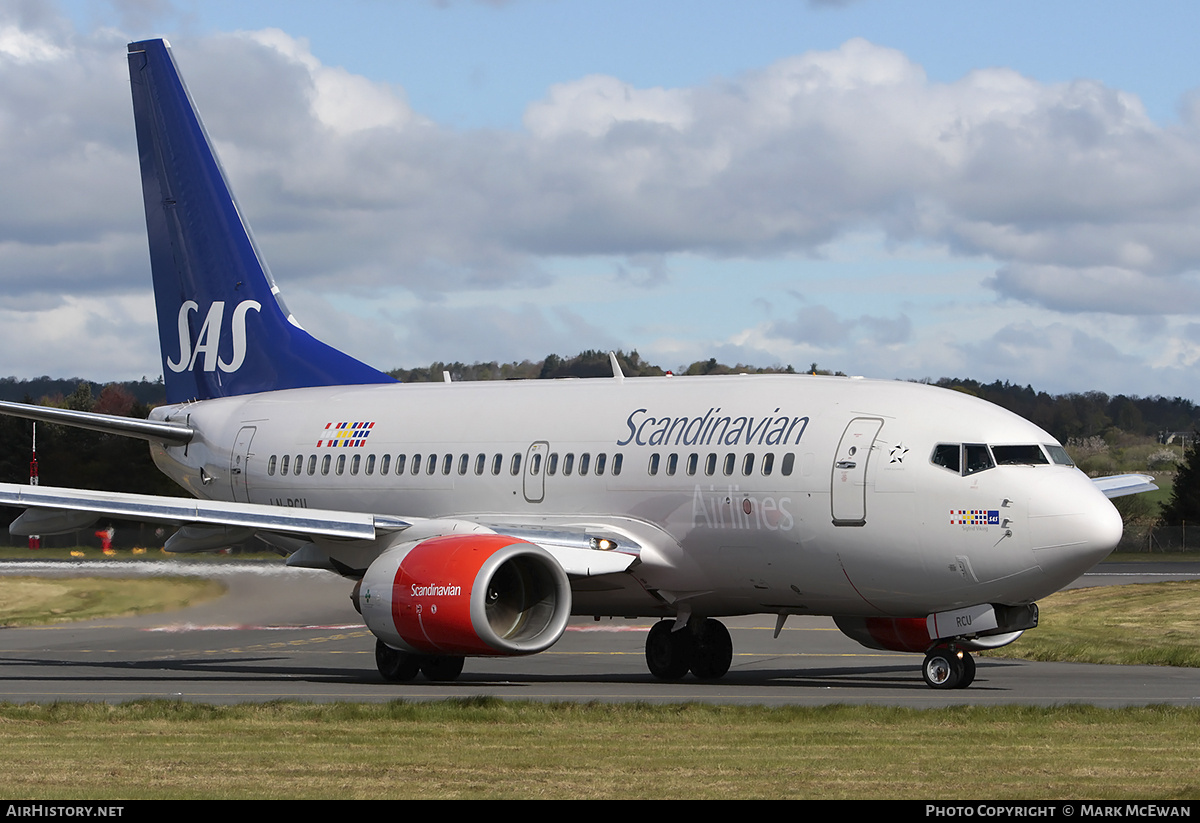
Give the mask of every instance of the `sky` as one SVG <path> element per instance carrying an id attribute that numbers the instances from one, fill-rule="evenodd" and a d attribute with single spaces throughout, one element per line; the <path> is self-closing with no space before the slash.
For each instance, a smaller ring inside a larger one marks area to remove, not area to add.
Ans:
<path id="1" fill-rule="evenodd" d="M 712 357 L 724 363 L 826 368 L 878 378 L 1003 380 L 1054 391 L 1200 397 L 1200 65 L 1191 42 L 1200 26 L 1200 3 L 898 1 L 894 0 L 384 0 L 0 0 L 0 377 L 81 376 L 102 382 L 161 375 L 125 55 L 127 41 L 166 36 L 264 256 L 296 317 L 314 335 L 385 371 L 444 362 L 509 361 L 621 348 L 669 369 Z"/>

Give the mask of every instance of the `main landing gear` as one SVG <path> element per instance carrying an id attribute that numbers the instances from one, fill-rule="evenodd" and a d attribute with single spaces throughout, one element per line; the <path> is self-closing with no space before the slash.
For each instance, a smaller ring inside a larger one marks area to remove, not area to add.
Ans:
<path id="1" fill-rule="evenodd" d="M 388 647 L 382 640 L 377 640 L 375 655 L 378 670 L 385 680 L 392 682 L 400 682 L 412 680 L 421 671 L 429 681 L 446 682 L 456 680 L 463 670 L 465 658 L 458 656 L 429 656 L 412 654 Z"/>
<path id="2" fill-rule="evenodd" d="M 721 678 L 728 670 L 732 661 L 733 649 L 729 632 L 721 622 L 707 618 L 699 621 L 690 621 L 686 627 L 673 631 L 674 621 L 664 620 L 657 623 L 651 628 L 646 640 L 646 659 L 649 670 L 657 678 L 665 680 L 680 680 L 690 671 L 700 680 L 711 680 Z"/>
<path id="3" fill-rule="evenodd" d="M 927 685 L 935 689 L 944 689 L 965 688 L 973 682 L 976 672 L 976 663 L 969 652 L 948 647 L 936 647 L 927 653 L 922 668 L 923 677 Z"/>

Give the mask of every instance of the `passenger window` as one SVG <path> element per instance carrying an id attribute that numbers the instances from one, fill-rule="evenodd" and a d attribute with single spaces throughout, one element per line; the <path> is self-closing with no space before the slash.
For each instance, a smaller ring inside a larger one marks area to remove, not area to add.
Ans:
<path id="1" fill-rule="evenodd" d="M 443 456 L 442 467 L 442 475 L 448 475 L 451 473 L 453 462 L 453 455 L 447 454 Z"/>
<path id="2" fill-rule="evenodd" d="M 390 462 L 390 455 L 385 454 L 382 457 L 380 464 L 380 474 L 383 475 L 389 474 L 388 473 Z"/>
<path id="3" fill-rule="evenodd" d="M 698 455 L 695 453 L 690 453 L 686 462 L 686 474 L 690 476 L 695 476 L 698 466 Z"/>
<path id="4" fill-rule="evenodd" d="M 476 457 L 474 473 L 478 476 L 483 474 L 486 463 L 486 457 L 483 453 L 479 453 Z"/>
<path id="5" fill-rule="evenodd" d="M 574 453 L 567 453 L 563 459 L 563 467 L 562 471 L 564 476 L 570 476 L 573 470 L 574 458 Z"/>
<path id="6" fill-rule="evenodd" d="M 312 477 L 315 474 L 317 461 L 317 457 L 315 454 L 310 456 L 308 461 L 307 474 Z"/>
<path id="7" fill-rule="evenodd" d="M 964 444 L 965 466 L 964 476 L 972 474 L 992 468 L 994 464 L 986 445 L 980 444 Z"/>
<path id="8" fill-rule="evenodd" d="M 322 460 L 321 467 L 321 474 L 324 476 L 328 475 L 330 468 L 332 459 L 330 454 L 325 454 Z"/>
<path id="9" fill-rule="evenodd" d="M 674 476 L 677 469 L 678 455 L 673 453 L 667 456 L 666 467 L 666 472 L 667 476 Z"/>
<path id="10" fill-rule="evenodd" d="M 502 455 L 498 453 L 494 455 L 492 463 L 492 475 L 500 475 L 502 464 Z"/>
<path id="11" fill-rule="evenodd" d="M 547 474 L 552 476 L 556 474 L 558 465 L 559 457 L 558 453 L 551 453 L 548 458 L 547 465 Z"/>
<path id="12" fill-rule="evenodd" d="M 774 458 L 773 453 L 768 453 L 764 455 L 761 467 L 761 471 L 764 476 L 768 476 L 772 474 Z"/>
<path id="13" fill-rule="evenodd" d="M 303 460 L 303 456 L 299 454 L 295 456 L 293 474 L 297 476 L 301 475 L 302 464 Z"/>
<path id="14" fill-rule="evenodd" d="M 414 454 L 411 465 L 411 474 L 415 476 L 419 474 L 422 461 L 422 455 L 418 453 L 419 454 Z"/>
<path id="15" fill-rule="evenodd" d="M 595 475 L 603 475 L 605 470 L 606 462 L 606 453 L 599 453 L 596 458 Z"/>
<path id="16" fill-rule="evenodd" d="M 351 475 L 357 475 L 360 467 L 361 455 L 356 454 L 352 457 L 350 471 Z"/>
<path id="17" fill-rule="evenodd" d="M 590 454 L 585 453 L 580 456 L 579 467 L 578 471 L 580 475 L 587 475 L 590 461 Z"/>
<path id="18" fill-rule="evenodd" d="M 935 447 L 931 460 L 932 463 L 947 469 L 957 474 L 960 473 L 960 452 L 961 448 L 959 444 L 938 444 Z"/>
<path id="19" fill-rule="evenodd" d="M 743 460 L 742 473 L 747 476 L 752 474 L 755 460 L 753 453 L 747 453 Z"/>
<path id="20" fill-rule="evenodd" d="M 532 476 L 537 476 L 540 471 L 542 457 L 540 453 L 535 453 L 531 458 L 530 467 L 529 471 Z"/>
<path id="21" fill-rule="evenodd" d="M 460 456 L 458 471 L 459 476 L 466 475 L 468 470 L 469 462 L 469 456 L 465 453 Z"/>
<path id="22" fill-rule="evenodd" d="M 276 456 L 272 455 L 268 460 L 267 475 L 274 475 L 276 466 Z"/>
<path id="23" fill-rule="evenodd" d="M 521 455 L 518 453 L 512 456 L 510 472 L 512 476 L 516 476 L 520 474 L 521 462 Z"/>
<path id="24" fill-rule="evenodd" d="M 648 467 L 648 474 L 651 476 L 656 476 L 658 472 L 660 457 L 658 453 L 654 453 L 650 455 Z"/>
<path id="25" fill-rule="evenodd" d="M 289 466 L 289 455 L 283 455 L 280 462 L 280 474 L 285 476 L 288 472 Z M 272 456 L 272 460 L 274 459 Z"/>
<path id="26" fill-rule="evenodd" d="M 786 453 L 782 461 L 781 468 L 781 473 L 785 476 L 791 476 L 794 468 L 795 456 L 793 453 Z"/>
<path id="27" fill-rule="evenodd" d="M 704 471 L 706 476 L 711 476 L 715 473 L 717 456 L 713 453 L 709 453 L 706 458 Z"/>
<path id="28" fill-rule="evenodd" d="M 729 476 L 733 474 L 736 459 L 734 454 L 730 453 L 726 455 L 726 456 L 723 462 L 723 473 L 725 476 Z"/>
<path id="29" fill-rule="evenodd" d="M 336 461 L 335 468 L 335 473 L 339 476 L 343 474 L 345 469 L 345 454 L 338 456 Z"/>
<path id="30" fill-rule="evenodd" d="M 431 454 L 426 457 L 426 474 L 431 476 L 436 473 L 437 463 L 437 455 Z"/>
<path id="31" fill-rule="evenodd" d="M 407 455 L 403 454 L 398 454 L 396 457 L 396 461 L 395 474 L 398 476 L 403 475 L 406 467 Z"/>
<path id="32" fill-rule="evenodd" d="M 617 476 L 621 474 L 623 462 L 623 455 L 620 453 L 616 453 L 613 458 L 612 475 Z"/>

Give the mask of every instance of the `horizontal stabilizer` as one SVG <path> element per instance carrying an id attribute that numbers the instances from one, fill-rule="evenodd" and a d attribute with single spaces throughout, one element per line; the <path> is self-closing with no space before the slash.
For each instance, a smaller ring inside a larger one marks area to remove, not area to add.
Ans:
<path id="1" fill-rule="evenodd" d="M 57 424 L 174 445 L 185 445 L 191 441 L 195 430 L 183 424 L 134 418 L 25 404 L 0 400 L 0 413 L 42 422 Z"/>

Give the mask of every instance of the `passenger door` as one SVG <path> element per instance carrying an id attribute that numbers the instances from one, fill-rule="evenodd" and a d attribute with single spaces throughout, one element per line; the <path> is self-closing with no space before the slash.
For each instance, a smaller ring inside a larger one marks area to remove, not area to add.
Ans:
<path id="1" fill-rule="evenodd" d="M 836 452 L 831 481 L 831 500 L 832 518 L 834 526 L 863 526 L 866 522 L 866 485 L 868 464 L 875 438 L 883 424 L 883 419 L 862 417 L 851 420 L 844 432 Z"/>

